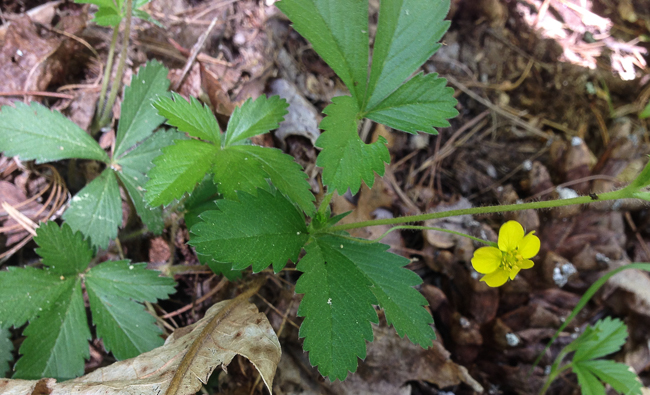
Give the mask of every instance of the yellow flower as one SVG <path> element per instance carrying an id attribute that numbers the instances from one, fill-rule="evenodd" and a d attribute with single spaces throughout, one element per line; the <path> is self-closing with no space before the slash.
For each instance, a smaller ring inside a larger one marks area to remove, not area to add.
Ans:
<path id="1" fill-rule="evenodd" d="M 498 240 L 498 248 L 494 247 L 482 247 L 476 250 L 471 261 L 472 265 L 476 271 L 485 275 L 480 279 L 491 287 L 498 287 L 506 283 L 509 277 L 512 281 L 520 270 L 532 268 L 534 264 L 530 259 L 536 255 L 540 249 L 540 241 L 538 237 L 534 235 L 534 231 L 524 235 L 524 230 L 521 224 L 515 221 L 508 221 L 500 228 Z"/>

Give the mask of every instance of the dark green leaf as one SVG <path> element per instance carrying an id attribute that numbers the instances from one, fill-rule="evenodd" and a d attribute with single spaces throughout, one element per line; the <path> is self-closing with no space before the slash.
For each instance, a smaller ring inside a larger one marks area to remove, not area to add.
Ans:
<path id="1" fill-rule="evenodd" d="M 50 221 L 41 224 L 37 231 L 37 235 L 33 240 L 40 246 L 35 251 L 42 259 L 42 264 L 48 266 L 50 272 L 66 276 L 73 276 L 84 271 L 90 262 L 93 256 L 93 252 L 80 232 L 73 233 L 71 228 L 67 223 L 63 223 L 61 227 L 55 222 Z"/>
<path id="2" fill-rule="evenodd" d="M 393 325 L 400 336 L 407 335 L 412 342 L 425 348 L 432 346 L 432 339 L 435 339 L 435 334 L 431 326 L 433 322 L 431 315 L 423 306 L 428 305 L 426 299 L 413 287 L 422 283 L 421 278 L 412 271 L 405 268 L 410 260 L 387 251 L 390 246 L 380 243 L 368 243 L 364 240 L 356 241 L 347 237 L 324 235 L 318 238 L 318 242 L 324 252 L 326 259 L 345 259 L 356 266 L 367 278 L 372 284 L 371 290 L 375 295 L 379 304 L 384 310 L 388 324 Z"/>
<path id="3" fill-rule="evenodd" d="M 119 188 L 113 169 L 107 168 L 95 179 L 80 191 L 72 200 L 70 206 L 62 216 L 74 231 L 79 231 L 89 238 L 93 245 L 106 248 L 111 240 L 117 237 L 117 232 L 122 220 L 122 208 Z"/>
<path id="4" fill-rule="evenodd" d="M 182 132 L 187 133 L 191 136 L 216 143 L 216 145 L 221 145 L 221 135 L 220 128 L 213 113 L 207 105 L 202 105 L 196 98 L 191 97 L 189 103 L 177 93 L 172 93 L 173 100 L 167 97 L 161 97 L 154 102 L 154 106 L 160 115 L 166 118 L 168 124 L 177 128 Z"/>
<path id="5" fill-rule="evenodd" d="M 219 192 L 228 199 L 237 199 L 236 191 L 242 191 L 255 195 L 257 188 L 269 190 L 267 179 L 271 181 L 276 188 L 296 204 L 310 216 L 315 210 L 313 202 L 315 198 L 311 192 L 311 187 L 306 180 L 308 176 L 303 172 L 292 156 L 288 155 L 277 149 L 248 145 L 242 145 L 228 147 L 220 152 L 216 159 L 214 167 L 214 181 L 218 186 Z"/>
<path id="6" fill-rule="evenodd" d="M 154 134 L 143 142 L 133 150 L 124 155 L 118 162 L 121 168 L 117 173 L 131 198 L 138 214 L 149 230 L 155 234 L 161 233 L 164 227 L 164 220 L 162 216 L 162 209 L 158 207 L 151 208 L 147 206 L 144 199 L 145 189 L 145 185 L 148 180 L 146 174 L 153 166 L 153 160 L 162 153 L 161 149 L 171 144 L 177 139 L 186 139 L 183 134 L 173 131 L 159 131 Z"/>
<path id="7" fill-rule="evenodd" d="M 323 251 L 318 243 L 313 243 L 305 247 L 307 254 L 300 261 L 297 268 L 303 272 L 296 285 L 295 291 L 304 295 L 298 311 L 298 316 L 305 317 L 300 329 L 299 337 L 304 337 L 303 350 L 308 351 L 311 364 L 318 367 L 320 373 L 332 380 L 339 379 L 344 381 L 349 371 L 355 371 L 357 367 L 357 358 L 366 358 L 366 341 L 373 341 L 373 332 L 370 323 L 378 323 L 378 317 L 372 305 L 377 304 L 377 300 L 370 290 L 371 283 L 352 262 L 346 259 L 338 259 L 326 244 L 327 251 Z"/>
<path id="8" fill-rule="evenodd" d="M 155 318 L 144 310 L 144 306 L 134 301 L 148 301 L 155 302 L 157 298 L 167 298 L 169 294 L 174 292 L 173 279 L 160 277 L 158 272 L 145 269 L 146 264 L 130 264 L 126 261 L 114 261 L 101 264 L 91 270 L 86 277 L 86 284 L 94 323 L 97 328 L 97 335 L 101 338 L 107 351 L 112 352 L 117 359 L 127 359 L 148 351 L 163 344 L 163 340 L 160 336 L 161 331 L 155 324 Z"/>
<path id="9" fill-rule="evenodd" d="M 63 380 L 82 375 L 84 371 L 84 360 L 89 358 L 89 347 L 88 342 L 91 338 L 84 306 L 80 279 L 72 278 L 65 281 L 66 290 L 52 305 L 48 310 L 43 310 L 36 319 L 32 320 L 23 333 L 26 337 L 21 346 L 19 352 L 23 355 L 16 364 L 14 378 L 25 379 L 39 379 L 43 377 L 50 377 Z"/>
<path id="10" fill-rule="evenodd" d="M 197 185 L 197 186 L 184 203 L 184 207 L 186 211 L 184 217 L 187 228 L 191 229 L 196 223 L 200 222 L 199 215 L 208 210 L 216 210 L 217 208 L 215 201 L 220 198 L 217 187 L 214 183 L 211 175 L 206 175 L 202 182 Z"/>
<path id="11" fill-rule="evenodd" d="M 364 0 L 352 0 L 348 1 L 332 0 L 283 0 L 275 4 L 279 9 L 288 16 L 293 23 L 293 28 L 310 41 L 314 49 L 337 74 L 350 90 L 358 106 L 361 106 L 366 91 L 369 53 L 368 18 L 368 2 Z"/>
<path id="12" fill-rule="evenodd" d="M 146 264 L 142 263 L 133 264 L 128 261 L 106 261 L 91 269 L 86 276 L 87 283 L 91 283 L 96 290 L 101 288 L 103 293 L 132 299 L 138 302 L 154 302 L 158 299 L 166 299 L 168 295 L 175 292 L 175 283 L 173 279 L 168 277 L 161 277 L 158 271 L 146 269 Z"/>
<path id="13" fill-rule="evenodd" d="M 254 136 L 266 133 L 273 129 L 276 129 L 287 113 L 288 102 L 278 96 L 273 96 L 269 98 L 265 96 L 260 96 L 256 100 L 248 99 L 240 107 L 236 107 L 229 121 L 225 136 L 225 145 L 227 146 Z"/>
<path id="14" fill-rule="evenodd" d="M 7 329 L 0 329 L 0 378 L 5 378 L 11 369 L 11 363 L 13 360 L 13 344 L 11 340 L 11 332 Z"/>
<path id="15" fill-rule="evenodd" d="M 358 125 L 357 115 L 358 111 L 352 98 L 344 96 L 334 98 L 329 106 L 323 111 L 328 116 L 321 122 L 320 127 L 326 131 L 317 139 L 316 146 L 323 149 L 317 159 L 317 165 L 323 168 L 323 181 L 328 187 L 329 192 L 338 191 L 339 194 L 344 194 L 349 188 L 354 195 L 360 188 L 362 179 L 370 188 L 374 182 L 374 172 L 380 175 L 385 174 L 384 162 L 389 163 L 390 155 L 386 146 L 386 140 L 382 137 L 372 144 L 365 144 L 360 138 L 357 131 Z"/>
<path id="16" fill-rule="evenodd" d="M 300 331 L 300 336 L 305 338 L 304 349 L 309 351 L 312 364 L 319 366 L 319 371 L 332 379 L 344 379 L 349 371 L 355 371 L 357 364 L 356 357 L 365 358 L 365 340 L 372 340 L 371 322 L 378 322 L 372 305 L 377 304 L 385 310 L 387 322 L 393 325 L 400 336 L 407 335 L 411 341 L 424 347 L 431 347 L 435 334 L 431 326 L 432 317 L 423 306 L 427 305 L 426 299 L 412 287 L 422 282 L 418 275 L 403 267 L 410 261 L 402 257 L 386 252 L 389 247 L 379 243 L 369 243 L 364 240 L 356 241 L 348 236 L 324 234 L 317 235 L 311 244 L 306 247 L 307 254 L 300 262 L 297 269 L 304 272 L 296 286 L 296 292 L 305 294 L 298 313 L 306 318 Z"/>
<path id="17" fill-rule="evenodd" d="M 21 102 L 16 102 L 15 107 L 3 106 L 0 112 L 0 151 L 4 152 L 5 156 L 18 156 L 23 160 L 35 160 L 40 163 L 73 158 L 90 159 L 108 162 L 109 157 L 96 141 L 74 123 L 57 111 L 52 111 L 34 101 L 30 106 Z"/>
<path id="18" fill-rule="evenodd" d="M 155 166 L 148 174 L 150 179 L 147 183 L 145 198 L 150 206 L 167 205 L 175 199 L 180 199 L 184 193 L 192 191 L 197 183 L 201 181 L 212 166 L 216 156 L 219 152 L 219 148 L 211 144 L 195 140 L 176 140 L 174 144 L 163 148 L 163 154 L 154 159 Z"/>
<path id="19" fill-rule="evenodd" d="M 202 222 L 195 225 L 191 230 L 192 235 L 189 244 L 195 247 L 198 254 L 206 255 L 218 262 L 231 263 L 234 269 L 244 269 L 251 265 L 255 273 L 263 270 L 271 264 L 276 272 L 282 269 L 289 259 L 295 262 L 302 247 L 309 237 L 303 215 L 280 193 L 271 193 L 260 189 L 255 196 L 245 193 L 239 193 L 239 201 L 223 200 L 216 201 L 219 210 L 207 211 L 201 215 Z"/>
<path id="20" fill-rule="evenodd" d="M 6 270 L 0 271 L 0 315 L 0 328 L 7 328 L 11 326 L 20 327 L 28 320 L 32 320 L 44 309 L 49 308 L 69 287 L 65 276 L 45 270 L 36 269 L 31 267 L 20 268 L 14 267 L 10 267 Z"/>
<path id="21" fill-rule="evenodd" d="M 365 109 L 370 112 L 398 89 L 406 79 L 419 69 L 422 64 L 431 57 L 440 46 L 438 42 L 449 27 L 450 21 L 443 21 L 449 10 L 449 0 L 381 0 L 379 18 L 373 51 L 373 55 Z M 425 108 L 411 108 L 411 113 L 426 117 Z M 393 98 L 392 103 L 399 103 L 398 98 Z M 445 80 L 442 80 L 442 87 L 436 89 L 444 89 Z M 421 93 L 417 96 L 424 98 L 427 94 Z M 418 86 L 413 86 L 409 90 L 415 90 Z M 426 132 L 431 125 L 427 125 Z"/>
<path id="22" fill-rule="evenodd" d="M 165 120 L 159 115 L 153 105 L 153 101 L 158 97 L 168 94 L 169 82 L 167 76 L 169 70 L 156 60 L 152 60 L 139 70 L 138 74 L 132 78 L 131 85 L 124 89 L 124 100 L 121 106 L 121 115 L 116 137 L 114 158 L 119 158 L 139 142 L 150 136 L 153 131 Z"/>

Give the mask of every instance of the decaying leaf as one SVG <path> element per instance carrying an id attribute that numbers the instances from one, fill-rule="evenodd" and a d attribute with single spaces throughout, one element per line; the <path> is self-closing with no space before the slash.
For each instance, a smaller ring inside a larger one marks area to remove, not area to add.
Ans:
<path id="1" fill-rule="evenodd" d="M 54 395 L 74 394 L 87 395 L 116 395 L 165 394 L 175 374 L 195 344 L 199 344 L 198 351 L 188 364 L 188 370 L 179 383 L 179 387 L 175 395 L 195 394 L 208 379 L 213 371 L 219 366 L 226 367 L 237 354 L 244 356 L 255 365 L 268 388 L 272 388 L 272 383 L 276 368 L 281 356 L 281 349 L 277 337 L 265 315 L 257 310 L 256 306 L 246 301 L 247 297 L 217 303 L 207 311 L 205 317 L 195 324 L 177 330 L 169 337 L 164 345 L 135 358 L 118 362 L 76 379 L 60 383 L 53 379 L 45 379 L 34 381 L 0 379 L 0 393 L 7 395 L 26 395 L 34 393 L 46 393 Z M 208 325 L 212 330 L 208 333 L 202 333 Z"/>

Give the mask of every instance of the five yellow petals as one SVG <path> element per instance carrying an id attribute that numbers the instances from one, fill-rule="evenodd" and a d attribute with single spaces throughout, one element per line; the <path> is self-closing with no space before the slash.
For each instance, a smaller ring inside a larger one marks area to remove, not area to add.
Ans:
<path id="1" fill-rule="evenodd" d="M 540 249 L 540 241 L 538 237 L 534 235 L 534 231 L 525 235 L 522 225 L 515 221 L 509 221 L 500 227 L 498 239 L 498 248 L 494 247 L 482 247 L 476 250 L 471 261 L 472 265 L 476 271 L 485 275 L 480 279 L 491 287 L 498 287 L 506 283 L 508 279 L 513 280 L 520 270 L 532 268 L 534 264 L 530 259 L 536 255 Z"/>

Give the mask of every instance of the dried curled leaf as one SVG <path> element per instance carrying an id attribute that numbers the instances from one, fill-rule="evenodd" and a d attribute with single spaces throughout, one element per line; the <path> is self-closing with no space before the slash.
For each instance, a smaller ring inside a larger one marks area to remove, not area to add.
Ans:
<path id="1" fill-rule="evenodd" d="M 26 395 L 34 393 L 47 393 L 53 395 L 73 394 L 88 395 L 118 395 L 165 394 L 185 355 L 196 341 L 202 343 L 176 393 L 180 395 L 195 394 L 201 388 L 201 382 L 206 382 L 214 370 L 220 366 L 226 367 L 237 354 L 244 356 L 254 364 L 270 391 L 277 366 L 281 356 L 281 348 L 276 335 L 264 314 L 259 312 L 254 305 L 238 298 L 234 300 L 221 302 L 211 307 L 206 313 L 205 317 L 195 324 L 177 330 L 169 337 L 164 345 L 135 358 L 118 362 L 79 378 L 60 383 L 53 379 L 46 379 L 30 381 L 20 380 L 0 379 L 0 393 L 8 395 Z M 203 330 L 216 316 L 217 322 L 209 336 L 201 336 Z"/>

